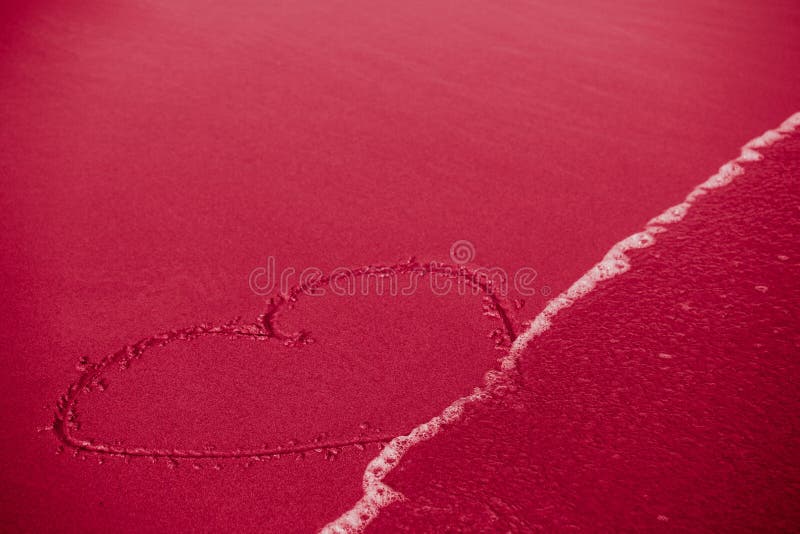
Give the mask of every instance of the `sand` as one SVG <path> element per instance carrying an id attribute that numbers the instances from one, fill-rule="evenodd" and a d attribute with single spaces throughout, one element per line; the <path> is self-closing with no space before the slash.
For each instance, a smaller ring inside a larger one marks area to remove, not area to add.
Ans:
<path id="1" fill-rule="evenodd" d="M 317 531 L 361 498 L 364 468 L 379 453 L 379 443 L 274 457 L 171 459 L 77 452 L 49 429 L 59 399 L 91 363 L 161 333 L 233 322 L 251 326 L 267 308 L 265 296 L 253 293 L 247 279 L 271 255 L 279 269 L 448 262 L 451 244 L 467 239 L 476 249 L 472 264 L 536 270 L 535 293 L 518 309 L 511 305 L 516 333 L 615 244 L 679 201 L 742 145 L 798 110 L 800 47 L 795 36 L 800 15 L 790 2 L 758 6 L 683 2 L 668 6 L 478 2 L 456 7 L 443 3 L 5 3 L 0 17 L 0 221 L 3 241 L 2 526 L 9 531 Z M 154 347 L 125 371 L 114 369 L 80 405 L 81 439 L 150 450 L 270 451 L 320 440 L 358 443 L 364 436 L 386 439 L 409 431 L 479 384 L 501 353 L 491 337 L 497 318 L 486 317 L 480 296 L 444 298 L 419 290 L 410 298 L 302 298 L 282 319 L 286 332 L 309 329 L 316 343 L 291 348 L 278 341 L 213 337 Z M 581 329 L 643 300 L 641 313 L 675 302 L 662 273 L 637 267 L 614 283 L 616 293 L 590 320 L 553 328 L 538 350 L 564 365 L 536 377 L 538 386 L 562 393 L 551 398 L 550 411 L 525 411 L 518 435 L 499 437 L 493 424 L 467 425 L 460 432 L 508 445 L 496 457 L 462 446 L 477 471 L 473 482 L 454 477 L 454 490 L 434 496 L 463 498 L 477 526 L 472 485 L 482 467 L 564 474 L 513 479 L 521 501 L 502 495 L 521 525 L 732 525 L 707 509 L 733 510 L 737 501 L 751 505 L 728 516 L 754 526 L 774 512 L 773 526 L 796 525 L 773 481 L 795 481 L 794 470 L 766 484 L 760 476 L 783 464 L 774 434 L 750 468 L 710 467 L 710 454 L 693 461 L 653 455 L 642 445 L 645 414 L 674 414 L 633 379 L 653 378 L 659 367 L 680 364 L 679 349 L 655 339 L 645 352 L 625 356 L 633 370 L 618 376 L 619 359 L 573 371 L 621 384 L 598 383 L 592 397 L 569 397 L 577 377 L 572 370 L 586 336 Z M 763 383 L 743 377 L 748 393 L 764 390 L 746 411 L 721 404 L 708 382 L 736 391 L 738 377 L 701 374 L 692 383 L 682 366 L 667 375 L 709 397 L 697 399 L 696 410 L 713 405 L 698 443 L 705 446 L 723 414 L 741 414 L 741 434 L 786 388 L 771 376 L 789 368 L 789 358 L 764 371 Z M 437 513 L 420 511 L 451 448 L 434 440 L 402 462 L 393 484 L 409 498 L 404 505 L 384 510 L 374 528 L 396 529 Z M 685 351 L 726 349 L 760 309 L 735 314 L 718 334 L 689 339 Z M 786 272 L 772 273 L 768 280 L 719 281 L 753 289 L 752 299 L 782 299 L 771 310 L 792 302 Z M 639 500 L 648 476 L 676 472 L 662 490 L 694 489 L 695 508 L 646 486 L 655 504 L 649 509 Z M 685 219 L 687 244 L 700 232 L 724 232 L 715 225 L 720 212 L 746 221 L 739 196 L 692 225 Z M 618 469 L 583 454 L 611 449 L 603 426 L 631 432 L 618 452 L 629 463 Z M 769 328 L 786 328 L 758 342 L 780 354 L 797 329 L 776 312 Z M 708 257 L 753 264 L 745 233 Z M 603 329 L 624 340 L 639 338 L 633 318 Z M 698 465 L 723 479 L 692 485 L 688 473 Z M 738 501 L 731 473 L 759 483 Z M 553 441 L 520 465 L 518 455 L 531 451 L 530 435 Z M 589 405 L 592 418 L 570 425 L 571 415 Z M 654 436 L 685 436 L 669 421 Z M 713 299 L 688 321 L 702 325 Z M 627 399 L 602 403 L 608 391 L 624 391 Z M 657 358 L 652 377 L 648 358 L 656 351 L 675 357 Z M 680 457 L 696 450 L 665 442 Z M 747 232 L 779 225 L 772 216 Z M 748 354 L 732 351 L 728 369 Z M 436 521 L 463 521 L 444 512 Z M 765 246 L 764 254 L 794 256 Z"/>

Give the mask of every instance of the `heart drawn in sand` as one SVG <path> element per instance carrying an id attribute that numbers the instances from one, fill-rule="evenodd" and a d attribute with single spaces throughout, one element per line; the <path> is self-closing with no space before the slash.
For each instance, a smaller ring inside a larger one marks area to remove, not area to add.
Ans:
<path id="1" fill-rule="evenodd" d="M 517 326 L 511 311 L 514 307 L 493 289 L 493 282 L 479 269 L 433 262 L 421 263 L 413 259 L 406 262 L 389 265 L 372 265 L 329 276 L 322 275 L 294 287 L 284 294 L 277 294 L 268 301 L 265 311 L 253 322 L 235 321 L 219 325 L 203 324 L 162 332 L 126 346 L 96 362 L 83 358 L 78 366 L 82 373 L 58 400 L 52 428 L 63 448 L 73 449 L 76 454 L 86 453 L 130 458 L 134 457 L 165 458 L 174 463 L 178 459 L 197 459 L 270 458 L 288 454 L 303 454 L 310 451 L 337 454 L 343 447 L 352 446 L 361 448 L 370 443 L 386 443 L 398 435 L 363 426 L 356 437 L 334 437 L 324 434 L 305 442 L 294 440 L 276 446 L 262 445 L 256 447 L 218 448 L 211 446 L 200 448 L 173 448 L 123 444 L 118 441 L 82 438 L 77 435 L 80 428 L 79 403 L 89 395 L 107 389 L 109 370 L 123 369 L 140 360 L 145 363 L 152 349 L 209 338 L 236 340 L 248 340 L 267 344 L 269 351 L 280 350 L 296 351 L 300 356 L 310 344 L 324 345 L 326 339 L 317 339 L 305 329 L 287 333 L 279 324 L 279 320 L 300 301 L 319 289 L 341 284 L 343 277 L 348 276 L 350 280 L 398 276 L 438 277 L 469 289 L 472 295 L 482 295 L 482 314 L 495 324 L 489 335 L 495 347 L 505 352 L 516 337 Z"/>

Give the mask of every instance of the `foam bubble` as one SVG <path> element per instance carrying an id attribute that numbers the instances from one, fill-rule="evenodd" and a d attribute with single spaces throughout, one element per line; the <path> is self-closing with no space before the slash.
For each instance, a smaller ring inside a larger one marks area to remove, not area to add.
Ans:
<path id="1" fill-rule="evenodd" d="M 744 145 L 744 148 L 751 149 L 764 148 L 774 143 L 779 140 L 783 137 L 782 133 L 778 130 L 771 130 L 758 137 L 753 139 Z"/>
<path id="2" fill-rule="evenodd" d="M 658 216 L 652 219 L 648 223 L 648 225 L 663 225 L 675 223 L 681 221 L 686 215 L 691 205 L 687 200 L 681 203 L 668 209 Z"/>
<path id="3" fill-rule="evenodd" d="M 584 276 L 571 285 L 565 293 L 566 297 L 574 301 L 591 291 L 596 286 L 595 279 L 592 277 Z"/>
<path id="4" fill-rule="evenodd" d="M 800 128 L 800 112 L 794 114 L 788 118 L 779 126 L 777 130 L 782 133 L 791 133 L 796 129 Z"/>
<path id="5" fill-rule="evenodd" d="M 552 299 L 548 303 L 541 314 L 534 319 L 531 330 L 535 332 L 540 332 L 546 330 L 550 325 L 549 318 L 556 315 L 560 310 L 569 307 L 574 303 L 574 299 L 567 297 L 564 293 Z"/>
<path id="6" fill-rule="evenodd" d="M 737 159 L 737 161 L 749 162 L 761 160 L 762 156 L 759 152 L 751 148 L 743 147 L 741 151 L 741 155 Z"/>

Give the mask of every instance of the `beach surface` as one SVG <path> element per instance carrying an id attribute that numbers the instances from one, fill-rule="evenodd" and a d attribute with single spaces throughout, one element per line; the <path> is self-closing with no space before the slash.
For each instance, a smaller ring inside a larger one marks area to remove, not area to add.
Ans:
<path id="1" fill-rule="evenodd" d="M 738 154 L 741 145 L 799 111 L 800 9 L 792 2 L 557 3 L 487 2 L 296 2 L 5 2 L 0 9 L 0 194 L 2 331 L 0 528 L 11 531 L 177 531 L 306 532 L 319 530 L 361 500 L 364 471 L 386 442 L 413 429 L 477 386 L 531 320 L 623 238 L 638 231 Z M 704 198 L 684 220 L 630 260 L 632 268 L 569 309 L 520 358 L 524 389 L 469 411 L 468 418 L 409 450 L 385 481 L 407 498 L 385 508 L 369 526 L 377 531 L 438 531 L 448 524 L 503 531 L 565 528 L 796 529 L 796 445 L 797 244 L 797 138 L 775 145 L 736 182 Z M 271 292 L 253 288 L 253 273 L 271 264 L 295 286 L 303 271 L 452 261 L 451 246 L 461 240 L 471 244 L 469 265 L 535 271 L 531 294 L 510 296 L 504 321 L 478 292 L 438 294 L 423 284 L 410 295 L 307 296 L 285 304 L 265 323 Z"/>

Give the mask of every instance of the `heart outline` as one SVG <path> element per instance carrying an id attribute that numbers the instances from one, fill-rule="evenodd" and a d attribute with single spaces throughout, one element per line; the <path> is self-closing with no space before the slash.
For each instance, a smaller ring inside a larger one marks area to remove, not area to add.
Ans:
<path id="1" fill-rule="evenodd" d="M 501 326 L 490 333 L 497 349 L 507 351 L 517 336 L 515 322 L 508 303 L 494 291 L 492 281 L 486 274 L 465 265 L 454 265 L 432 261 L 420 264 L 414 257 L 404 262 L 387 265 L 369 265 L 333 275 L 322 275 L 292 287 L 285 294 L 277 293 L 267 301 L 267 308 L 253 323 L 241 323 L 239 319 L 216 326 L 208 323 L 171 330 L 148 337 L 105 356 L 96 363 L 91 363 L 85 358 L 80 361 L 82 373 L 57 400 L 52 429 L 61 445 L 74 450 L 76 455 L 86 453 L 130 458 L 134 457 L 165 458 L 173 462 L 179 459 L 203 460 L 249 458 L 258 460 L 314 451 L 333 454 L 346 446 L 362 447 L 374 443 L 385 444 L 395 438 L 395 434 L 381 433 L 356 437 L 348 440 L 323 440 L 319 438 L 306 443 L 289 442 L 287 446 L 264 447 L 255 449 L 234 449 L 217 451 L 212 448 L 196 449 L 171 449 L 124 446 L 75 437 L 72 432 L 79 427 L 78 403 L 80 396 L 104 387 L 103 374 L 115 364 L 126 368 L 151 348 L 163 347 L 177 341 L 191 341 L 205 337 L 221 336 L 231 339 L 254 339 L 260 341 L 278 341 L 289 347 L 297 348 L 314 341 L 306 330 L 288 334 L 279 328 L 277 320 L 280 314 L 290 309 L 301 296 L 328 285 L 339 277 L 399 274 L 443 275 L 452 279 L 462 279 L 474 290 L 484 293 L 484 314 L 499 321 Z"/>

